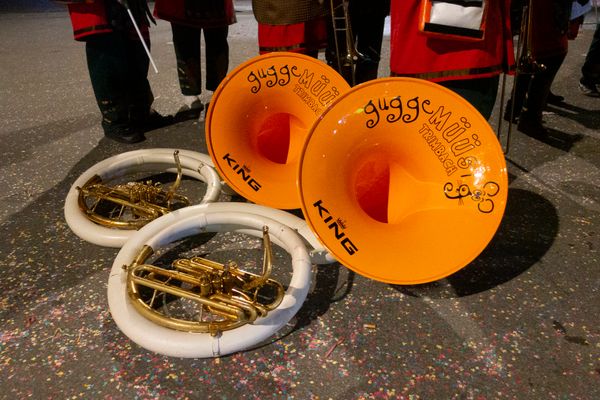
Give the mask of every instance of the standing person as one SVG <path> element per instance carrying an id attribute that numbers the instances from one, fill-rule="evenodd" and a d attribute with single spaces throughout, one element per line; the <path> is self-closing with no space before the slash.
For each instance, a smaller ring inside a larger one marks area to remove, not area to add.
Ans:
<path id="1" fill-rule="evenodd" d="M 453 26 L 455 22 L 460 25 L 467 19 L 460 15 L 466 11 L 454 2 L 446 2 L 414 0 L 391 1 L 391 40 L 390 68 L 392 76 L 406 76 L 426 79 L 440 84 L 458 93 L 467 100 L 488 120 L 491 115 L 497 94 L 500 74 L 508 71 L 513 64 L 513 52 L 510 19 L 509 0 L 488 0 L 468 2 L 481 4 L 478 19 L 468 26 Z M 426 4 L 437 13 L 432 12 L 430 20 L 422 11 L 422 4 Z"/>
<path id="2" fill-rule="evenodd" d="M 580 79 L 579 86 L 581 92 L 585 95 L 593 97 L 600 97 L 600 92 L 598 89 L 598 85 L 600 85 L 600 24 L 597 24 L 593 38 L 589 48 L 583 65 L 581 69 L 582 74 Z"/>
<path id="3" fill-rule="evenodd" d="M 519 61 L 530 66 L 525 66 L 526 73 L 517 75 L 513 97 L 507 103 L 506 110 L 512 114 L 513 120 L 518 119 L 518 130 L 526 134 L 535 137 L 544 137 L 549 134 L 542 122 L 542 114 L 551 95 L 551 85 L 567 54 L 570 28 L 570 17 L 572 5 L 572 0 L 529 0 L 526 4 L 529 9 L 529 23 L 527 35 L 527 43 L 524 50 L 528 59 Z M 509 115 L 505 115 L 505 119 L 510 119 Z"/>
<path id="4" fill-rule="evenodd" d="M 293 2 L 282 0 L 253 0 L 253 11 L 258 23 L 259 54 L 277 51 L 286 51 L 302 53 L 317 58 L 319 51 L 325 50 L 328 64 L 342 74 L 350 84 L 358 84 L 377 77 L 378 68 L 381 55 L 381 49 L 385 19 L 389 12 L 390 0 L 300 0 Z M 348 53 L 360 55 L 357 60 L 347 60 Z M 355 64 L 354 72 L 349 70 L 349 65 L 338 65 L 338 61 L 343 64 Z M 337 36 L 338 46 L 334 43 Z M 348 45 L 355 46 L 349 50 Z M 341 30 L 336 33 L 335 27 Z M 352 32 L 352 36 L 345 35 Z"/>
<path id="5" fill-rule="evenodd" d="M 75 40 L 86 42 L 86 56 L 89 74 L 96 100 L 102 116 L 102 126 L 106 137 L 122 143 L 136 143 L 145 140 L 144 132 L 168 125 L 173 122 L 171 117 L 162 116 L 151 108 L 154 98 L 147 78 L 149 59 L 125 7 L 124 2 L 116 0 L 87 0 L 68 2 L 68 9 L 72 24 Z M 127 4 L 149 48 L 150 41 L 148 31 L 150 15 L 145 0 L 129 0 Z"/>
<path id="6" fill-rule="evenodd" d="M 180 90 L 184 98 L 184 104 L 176 115 L 176 120 L 194 119 L 199 117 L 204 107 L 199 97 L 202 91 L 201 50 L 201 37 L 203 33 L 205 45 L 206 90 L 214 92 L 228 72 L 229 62 L 228 27 L 236 21 L 233 0 L 155 0 L 154 16 L 171 23 L 173 41 L 176 58 Z"/>
<path id="7" fill-rule="evenodd" d="M 285 0 L 252 0 L 253 13 L 258 23 L 258 39 L 259 53 L 263 54 L 278 51 L 284 51 L 301 53 L 317 58 L 319 51 L 327 47 L 328 5 L 329 0 L 297 0 L 293 1 Z"/>
<path id="8" fill-rule="evenodd" d="M 573 0 L 567 36 L 569 40 L 575 40 L 577 37 L 581 26 L 583 25 L 585 14 L 589 12 L 592 9 L 591 0 Z M 554 94 L 551 89 L 548 95 L 546 103 L 560 106 L 564 101 L 564 96 Z"/>
<path id="9" fill-rule="evenodd" d="M 356 65 L 354 84 L 358 84 L 378 78 L 378 69 L 381 55 L 385 18 L 389 15 L 390 9 L 390 0 L 349 0 L 349 16 L 356 49 L 361 56 Z"/>
<path id="10" fill-rule="evenodd" d="M 390 0 L 327 0 L 333 2 L 334 6 L 333 16 L 328 31 L 328 46 L 326 56 L 329 65 L 338 70 L 350 85 L 356 85 L 377 78 L 381 52 L 385 19 L 389 13 L 390 5 Z M 340 27 L 346 28 L 340 31 Z"/>
<path id="11" fill-rule="evenodd" d="M 526 42 L 523 48 L 524 55 L 518 64 L 515 86 L 513 96 L 507 101 L 504 117 L 507 121 L 517 122 L 529 95 L 530 91 L 545 91 L 539 84 L 549 78 L 548 73 L 553 73 L 552 81 L 543 85 L 551 84 L 566 56 L 568 49 L 568 40 L 573 40 L 577 37 L 579 28 L 583 22 L 584 15 L 591 7 L 589 0 L 573 0 L 569 17 L 567 2 L 554 3 L 554 19 L 545 20 L 551 16 L 539 11 L 534 14 L 528 14 L 536 11 L 541 5 L 536 1 L 513 0 L 512 3 L 521 15 L 525 6 L 528 17 L 528 25 L 523 27 L 529 31 L 520 36 L 520 41 Z M 561 105 L 565 97 L 555 94 L 549 89 L 546 97 L 545 104 Z M 545 56 L 549 51 L 541 51 L 545 46 L 549 46 L 546 41 L 555 48 L 550 52 L 557 56 Z M 548 38 L 533 33 L 533 29 L 540 29 L 549 34 Z M 538 82 L 532 83 L 533 76 L 537 73 L 541 74 Z M 534 102 L 539 100 L 533 92 L 532 97 Z M 538 133 L 546 133 L 538 127 Z M 527 120 L 521 126 L 526 128 Z M 513 26 L 513 30 L 520 27 Z M 531 108 L 536 108 L 534 103 Z M 518 30 L 513 32 L 519 34 Z M 569 22 L 565 23 L 568 18 Z M 562 28 L 558 28 L 559 24 Z"/>

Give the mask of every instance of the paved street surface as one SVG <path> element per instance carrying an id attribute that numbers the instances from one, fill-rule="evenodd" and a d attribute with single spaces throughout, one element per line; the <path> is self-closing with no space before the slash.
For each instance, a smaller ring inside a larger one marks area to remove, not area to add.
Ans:
<path id="1" fill-rule="evenodd" d="M 86 68 L 83 44 L 73 41 L 69 19 L 64 9 L 53 7 L 51 11 L 23 12 L 19 10 L 0 14 L 0 194 L 0 268 L 4 275 L 0 282 L 0 399 L 206 399 L 506 399 L 600 399 L 600 99 L 581 96 L 577 87 L 578 73 L 594 30 L 589 24 L 574 42 L 552 90 L 566 98 L 564 105 L 551 107 L 545 117 L 552 136 L 542 141 L 514 131 L 506 158 L 510 182 L 508 205 L 499 230 L 482 254 L 458 273 L 435 283 L 413 286 L 395 286 L 368 280 L 337 264 L 313 267 L 313 282 L 308 297 L 296 317 L 275 338 L 257 348 L 217 359 L 184 359 L 162 356 L 141 348 L 120 332 L 109 313 L 106 292 L 109 272 L 118 250 L 85 242 L 72 233 L 63 217 L 64 198 L 76 178 L 97 162 L 124 151 L 162 147 L 184 148 L 206 153 L 203 121 L 189 121 L 148 133 L 146 141 L 129 147 L 104 139 Z M 152 30 L 152 51 L 160 73 L 149 72 L 157 111 L 174 114 L 181 105 L 169 25 L 161 20 Z M 230 30 L 231 68 L 257 54 L 256 24 L 246 2 L 239 2 L 238 22 Z M 258 252 L 256 241 L 248 240 L 226 251 L 252 261 Z M 380 74 L 386 77 L 389 41 L 386 36 L 386 55 Z M 464 231 L 465 241 L 473 233 Z M 490 122 L 496 127 L 497 115 Z"/>

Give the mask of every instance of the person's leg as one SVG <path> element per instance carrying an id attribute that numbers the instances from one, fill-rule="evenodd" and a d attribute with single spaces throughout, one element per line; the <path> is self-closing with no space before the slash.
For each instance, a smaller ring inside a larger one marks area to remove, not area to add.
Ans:
<path id="1" fill-rule="evenodd" d="M 456 80 L 440 82 L 441 85 L 455 92 L 460 95 L 472 104 L 486 119 L 490 118 L 496 100 L 499 81 L 499 76 L 497 75 L 492 77 L 461 80 Z"/>
<path id="2" fill-rule="evenodd" d="M 90 37 L 86 42 L 86 55 L 89 73 L 95 97 L 102 115 L 102 125 L 105 135 L 116 140 L 131 143 L 143 140 L 143 135 L 136 131 L 129 121 L 129 102 L 127 88 L 128 75 L 127 66 L 127 38 L 120 33 L 109 33 Z"/>
<path id="3" fill-rule="evenodd" d="M 356 41 L 355 45 L 356 49 L 363 57 L 357 61 L 355 73 L 355 80 L 357 84 L 377 78 L 383 37 L 383 33 L 386 17 L 389 12 L 389 0 L 364 1 L 353 1 L 349 3 L 349 12 L 351 23 L 351 27 Z"/>
<path id="4" fill-rule="evenodd" d="M 507 121 L 511 121 L 512 116 L 512 122 L 516 122 L 521 113 L 524 106 L 532 75 L 528 73 L 518 73 L 515 78 L 513 90 L 510 98 L 507 102 L 505 108 L 503 118 Z"/>
<path id="5" fill-rule="evenodd" d="M 328 40 L 328 27 L 332 26 L 329 16 L 317 18 L 307 21 L 303 25 L 302 34 L 306 48 L 303 53 L 314 58 L 318 58 L 320 49 L 326 49 Z"/>
<path id="6" fill-rule="evenodd" d="M 227 74 L 229 66 L 229 49 L 227 37 L 228 35 L 228 26 L 214 28 L 205 28 L 204 30 L 206 75 L 206 89 L 214 92 Z"/>
<path id="7" fill-rule="evenodd" d="M 151 108 L 154 98 L 148 78 L 148 73 L 150 61 L 142 43 L 136 38 L 130 38 L 127 43 L 127 81 L 126 86 L 128 95 L 129 115 L 130 123 L 134 127 L 141 133 L 160 128 L 168 125 L 174 122 L 172 116 L 163 116 Z M 150 48 L 149 40 L 147 40 L 147 47 Z"/>
<path id="8" fill-rule="evenodd" d="M 196 96 L 200 94 L 202 89 L 200 50 L 201 29 L 189 27 L 173 23 L 171 24 L 173 41 L 177 64 L 178 75 L 181 93 L 187 96 Z"/>
<path id="9" fill-rule="evenodd" d="M 138 40 L 127 40 L 127 56 L 126 60 L 127 66 L 127 81 L 126 86 L 128 94 L 128 98 L 130 114 L 130 119 L 134 124 L 144 120 L 149 114 L 154 97 L 147 77 L 149 66 L 149 60 L 141 42 Z M 149 42 L 147 45 L 150 48 Z"/>
<path id="10" fill-rule="evenodd" d="M 180 121 L 188 119 L 195 119 L 199 117 L 203 109 L 203 105 L 199 97 L 202 91 L 201 60 L 201 29 L 171 23 L 174 47 L 176 58 L 178 75 L 180 90 L 184 97 L 184 104 L 179 110 L 175 116 L 176 120 Z"/>
<path id="11" fill-rule="evenodd" d="M 524 133 L 534 136 L 546 136 L 548 133 L 542 124 L 542 112 L 546 106 L 548 97 L 552 83 L 567 54 L 560 55 L 538 60 L 546 68 L 539 71 L 533 75 L 527 96 L 525 108 L 519 119 L 518 129 Z"/>
<path id="12" fill-rule="evenodd" d="M 584 62 L 581 69 L 580 89 L 584 94 L 596 97 L 600 96 L 597 86 L 600 82 L 600 25 L 598 23 Z"/>

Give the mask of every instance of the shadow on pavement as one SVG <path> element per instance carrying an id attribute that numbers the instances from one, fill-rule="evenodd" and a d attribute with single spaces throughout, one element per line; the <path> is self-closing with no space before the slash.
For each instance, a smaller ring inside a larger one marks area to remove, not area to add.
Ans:
<path id="1" fill-rule="evenodd" d="M 416 297 L 449 298 L 468 296 L 491 289 L 516 278 L 541 259 L 551 246 L 558 232 L 558 215 L 553 205 L 543 197 L 527 190 L 519 189 L 509 189 L 507 205 L 503 219 L 495 236 L 478 258 L 459 271 L 445 279 L 427 284 L 407 286 L 392 286 L 397 290 L 405 294 Z"/>
<path id="2" fill-rule="evenodd" d="M 596 130 L 600 129 L 600 115 L 599 111 L 600 107 L 600 98 L 599 100 L 598 108 L 594 109 L 588 109 L 567 103 L 562 103 L 559 105 L 548 105 L 547 110 L 567 119 L 577 122 L 590 129 Z"/>

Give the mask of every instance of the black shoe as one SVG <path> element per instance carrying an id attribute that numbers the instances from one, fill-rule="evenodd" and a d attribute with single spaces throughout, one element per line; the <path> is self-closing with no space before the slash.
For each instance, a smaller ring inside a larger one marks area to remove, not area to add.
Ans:
<path id="1" fill-rule="evenodd" d="M 544 127 L 540 119 L 533 117 L 527 115 L 523 113 L 520 118 L 517 128 L 519 131 L 531 137 L 536 138 L 545 138 L 549 136 L 548 130 Z"/>
<path id="2" fill-rule="evenodd" d="M 143 141 L 146 139 L 143 133 L 132 129 L 127 128 L 129 129 L 109 130 L 105 131 L 105 136 L 111 139 L 121 143 L 130 144 L 138 143 Z"/>
<path id="3" fill-rule="evenodd" d="M 136 123 L 136 127 L 143 133 L 168 126 L 173 124 L 176 122 L 174 117 L 171 115 L 164 116 L 152 109 L 149 114 L 145 118 L 141 120 Z"/>
<path id="4" fill-rule="evenodd" d="M 548 95 L 547 99 L 547 103 L 550 104 L 555 105 L 559 105 L 563 103 L 565 98 L 563 96 L 557 95 L 551 92 Z"/>

